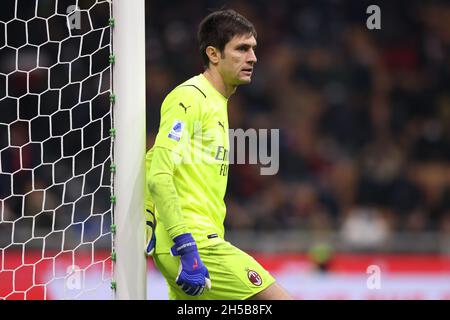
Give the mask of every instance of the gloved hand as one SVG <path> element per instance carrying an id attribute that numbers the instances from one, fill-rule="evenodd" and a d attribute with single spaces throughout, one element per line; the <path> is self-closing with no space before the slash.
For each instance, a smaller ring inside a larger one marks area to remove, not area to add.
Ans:
<path id="1" fill-rule="evenodd" d="M 171 249 L 171 254 L 174 256 L 180 256 L 181 262 L 176 282 L 186 294 L 193 296 L 201 295 L 205 288 L 210 289 L 211 287 L 211 283 L 209 273 L 206 267 L 201 260 L 198 251 L 196 243 L 191 233 L 185 233 L 174 238 L 174 245 Z"/>
<path id="2" fill-rule="evenodd" d="M 154 214 L 150 209 L 146 208 L 145 216 L 146 220 L 146 250 L 145 252 L 147 256 L 151 256 L 153 255 L 156 244 L 155 230 L 156 224 L 156 219 Z"/>

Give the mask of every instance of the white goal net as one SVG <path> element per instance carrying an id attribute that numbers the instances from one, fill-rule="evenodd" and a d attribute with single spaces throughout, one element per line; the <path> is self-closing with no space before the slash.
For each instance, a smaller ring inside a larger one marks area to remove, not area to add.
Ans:
<path id="1" fill-rule="evenodd" d="M 2 0 L 0 14 L 0 299 L 108 299 L 113 297 L 114 280 L 112 274 L 114 255 L 112 225 L 114 230 L 113 212 L 115 197 L 112 182 L 115 170 L 112 151 L 115 132 L 112 113 L 114 98 L 112 90 L 112 67 L 114 63 L 112 52 L 112 31 L 114 23 L 111 1 L 79 0 Z"/>

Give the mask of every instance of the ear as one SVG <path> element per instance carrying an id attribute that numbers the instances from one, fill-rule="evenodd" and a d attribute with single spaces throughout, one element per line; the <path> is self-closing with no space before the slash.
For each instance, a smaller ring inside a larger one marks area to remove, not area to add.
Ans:
<path id="1" fill-rule="evenodd" d="M 212 46 L 208 46 L 205 50 L 206 50 L 206 53 L 209 58 L 210 62 L 214 65 L 216 65 L 219 61 L 221 56 L 220 51 L 216 48 Z"/>

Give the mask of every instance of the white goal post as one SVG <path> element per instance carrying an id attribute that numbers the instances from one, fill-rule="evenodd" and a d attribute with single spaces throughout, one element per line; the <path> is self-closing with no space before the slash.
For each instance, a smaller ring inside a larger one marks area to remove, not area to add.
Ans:
<path id="1" fill-rule="evenodd" d="M 113 7 L 115 23 L 113 37 L 113 48 L 115 59 L 113 75 L 113 83 L 115 97 L 114 118 L 116 133 L 114 148 L 114 161 L 117 169 L 114 180 L 114 188 L 117 199 L 115 210 L 116 231 L 115 244 L 117 255 L 114 276 L 117 282 L 116 299 L 145 299 L 146 293 L 145 231 L 144 210 L 145 164 L 146 131 L 145 119 L 145 0 L 113 0 Z"/>

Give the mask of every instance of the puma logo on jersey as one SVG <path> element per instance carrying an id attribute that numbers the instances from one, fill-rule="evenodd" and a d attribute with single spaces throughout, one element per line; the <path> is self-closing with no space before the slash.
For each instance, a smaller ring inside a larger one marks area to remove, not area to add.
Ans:
<path id="1" fill-rule="evenodd" d="M 225 129 L 223 123 L 222 124 L 219 120 L 218 123 L 218 125 L 222 127 L 222 128 L 225 133 Z"/>
<path id="2" fill-rule="evenodd" d="M 184 108 L 185 113 L 187 113 L 187 109 L 191 107 L 191 106 L 186 107 L 185 105 L 184 107 L 184 104 L 180 102 L 179 105 L 183 108 Z"/>

